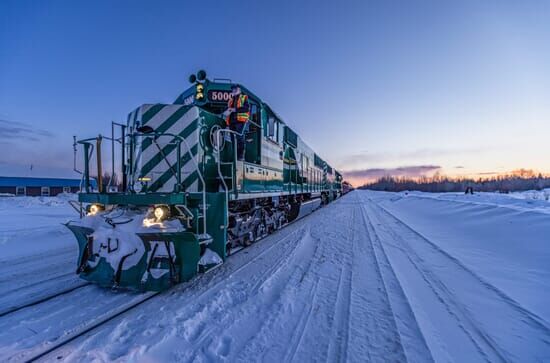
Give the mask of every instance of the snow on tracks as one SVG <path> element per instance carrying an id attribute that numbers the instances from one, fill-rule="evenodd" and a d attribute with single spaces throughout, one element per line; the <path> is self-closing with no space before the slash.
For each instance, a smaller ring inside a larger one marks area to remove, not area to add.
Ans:
<path id="1" fill-rule="evenodd" d="M 26 361 L 57 345 L 74 337 L 94 326 L 100 321 L 108 320 L 112 315 L 144 299 L 145 294 L 125 293 L 114 293 L 109 290 L 90 285 L 84 285 L 34 305 L 15 311 L 0 318 L 0 361 Z"/>
<path id="2" fill-rule="evenodd" d="M 0 317 L 23 306 L 33 305 L 54 295 L 82 286 L 84 282 L 74 273 L 75 257 L 75 252 L 73 248 L 55 250 L 47 254 L 39 254 L 35 256 L 28 256 L 8 261 L 0 261 Z"/>
<path id="3" fill-rule="evenodd" d="M 94 335 L 70 344 L 62 356 L 67 359 L 137 360 L 186 361 L 362 361 L 369 359 L 375 361 L 402 361 L 406 358 L 382 279 L 375 266 L 366 228 L 361 221 L 360 204 L 356 196 L 350 195 L 337 201 L 305 218 L 296 222 L 236 255 L 210 274 L 206 274 L 184 288 L 177 288 L 137 308 L 132 316 L 109 323 Z"/>
<path id="4" fill-rule="evenodd" d="M 403 285 L 432 352 L 436 360 L 447 360 L 451 358 L 462 358 L 471 361 L 508 361 L 512 360 L 541 361 L 550 357 L 550 331 L 546 322 L 520 305 L 494 286 L 487 282 L 457 259 L 443 250 L 434 242 L 428 239 L 371 200 L 365 203 L 376 224 L 390 258 Z"/>
<path id="5" fill-rule="evenodd" d="M 476 361 L 543 360 L 548 358 L 550 350 L 548 323 L 498 284 L 486 279 L 483 271 L 464 264 L 449 247 L 449 225 L 441 225 L 436 236 L 426 237 L 417 232 L 420 224 L 407 225 L 389 213 L 408 206 L 399 205 L 387 212 L 376 203 L 397 196 L 365 193 L 356 191 L 275 233 L 230 258 L 219 268 L 159 295 L 121 316 L 76 339 L 45 358 L 72 361 L 282 361 Z M 94 287 L 83 294 L 74 294 L 74 299 L 50 301 L 40 314 L 30 308 L 17 312 L 20 322 L 0 327 L 7 330 L 0 337 L 5 344 L 0 349 L 25 350 L 25 344 L 49 345 L 48 341 L 91 317 L 129 303 L 133 297 L 120 295 L 120 299 L 112 300 L 110 291 Z M 472 218 L 472 207 L 458 211 Z M 17 334 L 27 334 L 21 342 L 16 341 Z M 425 214 L 424 209 L 415 209 L 410 213 Z M 439 243 L 441 238 L 447 238 L 446 245 Z"/>

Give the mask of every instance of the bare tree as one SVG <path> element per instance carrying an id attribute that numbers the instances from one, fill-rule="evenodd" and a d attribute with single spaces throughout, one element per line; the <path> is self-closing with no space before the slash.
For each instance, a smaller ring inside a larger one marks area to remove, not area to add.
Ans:
<path id="1" fill-rule="evenodd" d="M 396 191 L 415 190 L 429 192 L 465 192 L 467 188 L 471 187 L 474 191 L 495 192 L 500 192 L 507 193 L 512 191 L 533 190 L 541 190 L 546 188 L 550 188 L 550 176 L 537 175 L 531 170 L 520 169 L 509 174 L 484 179 L 480 178 L 476 180 L 471 178 L 452 178 L 438 174 L 431 177 L 423 176 L 415 179 L 403 177 L 399 177 L 385 176 L 373 182 L 365 184 L 361 189 L 367 189 L 385 191 Z"/>

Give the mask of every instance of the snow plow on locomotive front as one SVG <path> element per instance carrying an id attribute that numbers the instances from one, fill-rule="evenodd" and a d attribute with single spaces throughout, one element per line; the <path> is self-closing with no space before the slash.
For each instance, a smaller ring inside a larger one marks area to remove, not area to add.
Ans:
<path id="1" fill-rule="evenodd" d="M 226 127 L 223 115 L 233 84 L 229 81 L 209 81 L 202 70 L 190 79 L 192 86 L 181 94 L 173 104 L 144 104 L 130 113 L 125 124 L 112 123 L 112 135 L 75 141 L 75 156 L 78 144 L 83 150 L 82 190 L 73 206 L 79 211 L 81 219 L 66 224 L 78 241 L 79 253 L 76 273 L 84 279 L 103 286 L 152 291 L 160 291 L 187 280 L 222 263 L 232 251 L 246 246 L 341 195 L 341 175 L 315 154 L 265 103 L 244 87 L 251 104 L 251 115 L 244 136 L 244 160 L 237 157 L 237 135 Z M 110 142 L 111 159 L 103 163 L 102 150 Z M 110 166 L 111 177 L 102 177 L 104 164 Z M 97 175 L 94 189 L 91 182 L 91 173 Z M 115 180 L 116 173 L 122 177 L 120 181 Z"/>

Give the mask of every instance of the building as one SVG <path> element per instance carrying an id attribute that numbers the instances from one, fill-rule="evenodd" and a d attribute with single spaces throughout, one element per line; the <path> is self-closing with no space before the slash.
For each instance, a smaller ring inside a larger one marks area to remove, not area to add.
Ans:
<path id="1" fill-rule="evenodd" d="M 62 192 L 69 193 L 75 193 L 80 191 L 81 179 L 42 178 L 26 177 L 4 177 L 0 176 L 0 193 L 4 193 L 13 194 L 19 196 L 54 196 Z M 95 186 L 95 181 L 91 179 L 92 186 Z"/>

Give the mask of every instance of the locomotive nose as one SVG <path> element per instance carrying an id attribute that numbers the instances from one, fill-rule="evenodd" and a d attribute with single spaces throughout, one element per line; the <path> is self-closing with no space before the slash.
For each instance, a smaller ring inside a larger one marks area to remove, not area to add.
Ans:
<path id="1" fill-rule="evenodd" d="M 177 220 L 170 223 L 153 223 L 147 227 L 147 215 L 124 216 L 115 220 L 101 216 L 90 216 L 83 219 L 81 223 L 71 223 L 65 224 L 76 237 L 79 247 L 78 265 L 76 272 L 83 279 L 95 282 L 107 287 L 120 287 L 140 290 L 159 291 L 192 277 L 196 272 L 200 256 L 199 242 L 194 233 L 186 231 Z"/>

